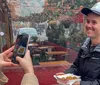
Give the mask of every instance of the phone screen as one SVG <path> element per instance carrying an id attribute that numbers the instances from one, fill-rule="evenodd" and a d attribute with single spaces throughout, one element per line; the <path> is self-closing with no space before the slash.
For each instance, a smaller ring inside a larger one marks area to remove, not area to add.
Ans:
<path id="1" fill-rule="evenodd" d="M 18 35 L 16 41 L 14 50 L 12 60 L 14 63 L 18 63 L 16 60 L 16 56 L 19 56 L 23 58 L 26 52 L 27 48 L 28 41 L 29 39 L 29 35 L 27 34 L 20 34 L 22 35 Z"/>

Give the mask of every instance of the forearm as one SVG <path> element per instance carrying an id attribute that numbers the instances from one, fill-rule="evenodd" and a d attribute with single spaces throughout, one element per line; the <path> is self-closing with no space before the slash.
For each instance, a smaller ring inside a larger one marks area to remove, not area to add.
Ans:
<path id="1" fill-rule="evenodd" d="M 0 85 L 3 85 L 8 82 L 8 78 L 4 75 L 2 71 L 0 71 Z"/>
<path id="2" fill-rule="evenodd" d="M 35 74 L 31 73 L 26 73 L 23 78 L 21 84 L 22 85 L 39 85 L 39 83 L 37 77 L 36 78 Z"/>
<path id="3" fill-rule="evenodd" d="M 73 63 L 73 65 L 70 65 L 72 66 L 68 69 L 66 69 L 64 73 L 71 73 L 77 75 L 79 74 L 79 63 L 81 54 L 81 50 L 80 50 L 77 57 Z"/>
<path id="4" fill-rule="evenodd" d="M 68 69 L 66 69 L 64 73 L 71 73 L 77 75 L 78 75 L 78 68 L 74 65 L 73 65 Z"/>

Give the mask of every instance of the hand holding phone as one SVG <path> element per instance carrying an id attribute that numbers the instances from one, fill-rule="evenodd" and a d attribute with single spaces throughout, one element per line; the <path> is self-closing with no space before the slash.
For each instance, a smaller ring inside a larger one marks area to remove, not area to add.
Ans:
<path id="1" fill-rule="evenodd" d="M 16 41 L 14 50 L 12 60 L 12 62 L 18 64 L 17 60 L 16 62 L 16 57 L 18 56 L 22 58 L 24 57 L 27 49 L 28 48 L 29 36 L 28 34 L 20 34 L 22 35 L 18 35 Z"/>

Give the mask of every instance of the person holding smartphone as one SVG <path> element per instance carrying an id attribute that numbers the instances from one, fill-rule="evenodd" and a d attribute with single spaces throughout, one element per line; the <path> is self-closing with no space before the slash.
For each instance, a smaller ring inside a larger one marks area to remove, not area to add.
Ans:
<path id="1" fill-rule="evenodd" d="M 24 75 L 22 80 L 21 85 L 39 85 L 37 77 L 35 76 L 33 67 L 30 55 L 30 51 L 28 50 L 27 49 L 25 56 L 22 58 L 18 56 L 17 55 L 16 59 L 19 63 L 19 64 L 23 69 L 25 74 Z M 8 78 L 5 76 L 1 70 L 3 67 L 11 66 L 15 66 L 15 64 L 11 62 L 11 59 L 10 59 L 13 54 L 12 50 L 13 51 L 14 50 L 14 46 L 12 46 L 12 47 L 0 54 L 0 85 L 3 85 L 8 82 Z"/>

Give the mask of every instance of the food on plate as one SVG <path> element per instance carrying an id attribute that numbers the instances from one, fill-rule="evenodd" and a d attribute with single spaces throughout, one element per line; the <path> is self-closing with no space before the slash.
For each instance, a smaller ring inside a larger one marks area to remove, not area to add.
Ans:
<path id="1" fill-rule="evenodd" d="M 75 82 L 77 81 L 81 81 L 81 80 L 80 76 L 75 75 L 70 73 L 66 74 L 64 74 L 60 73 L 60 76 L 57 72 L 55 76 L 54 74 L 54 76 L 57 80 L 58 83 L 62 85 L 71 85 Z"/>
<path id="2" fill-rule="evenodd" d="M 73 80 L 80 79 L 80 76 L 79 76 L 72 74 L 62 74 L 60 75 L 56 75 L 57 78 L 63 80 Z"/>
<path id="3" fill-rule="evenodd" d="M 60 79 L 65 80 L 69 80 L 80 79 L 75 76 L 66 76 L 68 77 L 63 77 Z"/>

